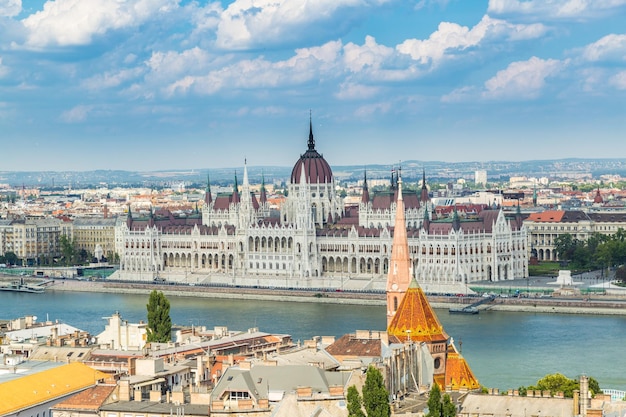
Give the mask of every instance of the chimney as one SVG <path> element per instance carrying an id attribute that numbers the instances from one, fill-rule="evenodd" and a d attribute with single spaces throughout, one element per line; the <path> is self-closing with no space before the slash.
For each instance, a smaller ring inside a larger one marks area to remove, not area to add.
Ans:
<path id="1" fill-rule="evenodd" d="M 130 384 L 128 380 L 120 380 L 119 383 L 119 395 L 120 401 L 130 401 Z"/>
<path id="2" fill-rule="evenodd" d="M 573 413 L 576 417 L 580 415 L 580 395 L 579 390 L 574 390 L 573 393 Z"/>
<path id="3" fill-rule="evenodd" d="M 589 383 L 588 377 L 585 375 L 581 375 L 580 380 L 580 413 L 582 417 L 587 417 L 587 411 L 590 406 L 590 402 Z"/>

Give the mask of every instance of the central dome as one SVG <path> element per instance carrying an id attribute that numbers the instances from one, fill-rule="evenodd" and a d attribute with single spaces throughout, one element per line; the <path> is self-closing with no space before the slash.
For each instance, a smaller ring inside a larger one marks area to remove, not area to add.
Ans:
<path id="1" fill-rule="evenodd" d="M 310 122 L 310 130 L 307 151 L 301 156 L 294 166 L 291 175 L 291 183 L 296 184 L 301 181 L 301 177 L 304 166 L 305 182 L 311 184 L 327 184 L 332 183 L 332 171 L 329 165 L 322 155 L 315 150 L 315 143 L 312 128 L 312 122 Z"/>

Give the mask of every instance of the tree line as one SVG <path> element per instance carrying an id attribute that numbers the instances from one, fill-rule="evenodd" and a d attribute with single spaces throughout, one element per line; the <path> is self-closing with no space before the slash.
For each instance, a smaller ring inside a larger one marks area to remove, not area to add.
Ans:
<path id="1" fill-rule="evenodd" d="M 584 270 L 601 269 L 612 267 L 618 267 L 616 278 L 622 281 L 626 280 L 626 271 L 624 267 L 626 263 L 626 231 L 620 227 L 614 235 L 605 235 L 598 233 L 594 233 L 586 240 L 579 240 L 571 234 L 564 234 L 557 237 L 554 242 L 555 249 L 561 261 L 566 261 L 572 269 Z"/>

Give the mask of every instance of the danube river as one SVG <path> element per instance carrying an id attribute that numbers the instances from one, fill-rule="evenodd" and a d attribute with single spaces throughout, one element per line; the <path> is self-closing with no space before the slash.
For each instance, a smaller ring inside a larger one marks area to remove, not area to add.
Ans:
<path id="1" fill-rule="evenodd" d="M 477 315 L 451 315 L 445 310 L 436 310 L 447 333 L 452 336 L 482 385 L 504 389 L 534 384 L 538 379 L 548 373 L 560 372 L 572 378 L 584 373 L 597 379 L 604 388 L 626 389 L 626 317 L 499 312 L 482 312 Z M 171 316 L 175 324 L 190 326 L 227 326 L 235 331 L 256 327 L 266 332 L 291 334 L 294 341 L 307 339 L 315 335 L 329 335 L 340 336 L 358 329 L 381 330 L 385 328 L 385 311 L 383 307 L 328 304 L 171 297 Z M 133 322 L 146 319 L 147 295 L 86 293 L 58 291 L 49 291 L 44 294 L 0 293 L 0 319 L 18 318 L 27 315 L 37 315 L 38 321 L 57 320 L 96 334 L 104 330 L 106 317 L 118 310 L 124 319 Z"/>

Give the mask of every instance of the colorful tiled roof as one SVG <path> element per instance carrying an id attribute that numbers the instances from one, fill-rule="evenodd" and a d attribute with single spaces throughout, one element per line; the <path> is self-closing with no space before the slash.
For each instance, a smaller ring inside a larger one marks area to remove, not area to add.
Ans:
<path id="1" fill-rule="evenodd" d="M 445 386 L 450 387 L 454 391 L 461 389 L 473 390 L 480 388 L 480 385 L 466 361 L 456 350 L 456 349 L 452 343 L 448 348 L 445 376 Z"/>
<path id="2" fill-rule="evenodd" d="M 107 374 L 100 372 L 81 363 L 72 363 L 38 373 L 26 376 L 0 384 L 0 416 L 13 413 L 77 392 L 94 385 L 98 381 L 106 378 Z"/>
<path id="3" fill-rule="evenodd" d="M 406 341 L 410 338 L 414 342 L 429 342 L 446 341 L 448 337 L 428 301 L 426 295 L 413 278 L 389 326 L 387 331 L 390 336 L 394 336 L 401 341 Z"/>

